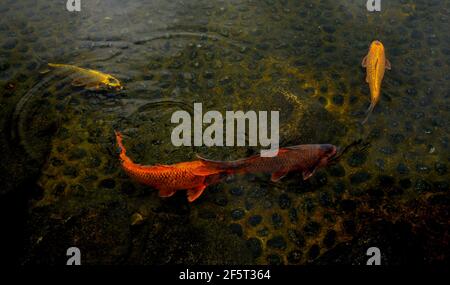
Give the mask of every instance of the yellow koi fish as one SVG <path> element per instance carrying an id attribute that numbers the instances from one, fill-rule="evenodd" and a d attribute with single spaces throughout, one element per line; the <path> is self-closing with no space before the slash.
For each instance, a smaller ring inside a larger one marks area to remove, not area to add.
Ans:
<path id="1" fill-rule="evenodd" d="M 383 44 L 379 41 L 373 41 L 370 46 L 369 51 L 362 61 L 362 67 L 366 68 L 367 75 L 366 76 L 366 81 L 369 85 L 371 96 L 371 103 L 367 111 L 367 115 L 362 124 L 364 124 L 368 119 L 375 106 L 379 100 L 380 95 L 381 91 L 381 85 L 384 75 L 386 69 L 390 70 L 391 66 L 390 61 L 386 59 L 385 54 L 385 50 Z"/>
<path id="2" fill-rule="evenodd" d="M 66 71 L 70 72 L 73 77 L 72 86 L 83 86 L 90 90 L 109 89 L 121 90 L 123 87 L 118 79 L 108 74 L 103 73 L 95 70 L 81 68 L 76 66 L 63 64 L 58 64 L 48 63 L 48 66 L 52 68 L 57 68 Z"/>

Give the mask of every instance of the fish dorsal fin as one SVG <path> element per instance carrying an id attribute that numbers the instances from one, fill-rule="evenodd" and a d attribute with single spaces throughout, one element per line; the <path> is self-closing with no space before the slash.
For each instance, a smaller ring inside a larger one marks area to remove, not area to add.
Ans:
<path id="1" fill-rule="evenodd" d="M 162 197 L 170 197 L 177 191 L 173 189 L 171 189 L 163 188 L 159 190 L 159 196 Z"/>
<path id="2" fill-rule="evenodd" d="M 194 201 L 199 197 L 200 197 L 204 190 L 205 190 L 206 186 L 206 185 L 203 184 L 199 186 L 188 190 L 187 193 L 187 197 L 189 202 L 193 202 Z"/>
<path id="3" fill-rule="evenodd" d="M 368 56 L 366 55 L 363 59 L 361 64 L 363 68 L 364 66 L 364 68 L 367 67 L 367 62 Z"/>
<path id="4" fill-rule="evenodd" d="M 387 70 L 391 70 L 391 64 L 389 60 L 387 58 L 385 62 L 385 64 L 386 62 L 385 67 Z"/>
<path id="5" fill-rule="evenodd" d="M 161 171 L 173 169 L 173 166 L 160 164 L 155 164 L 157 165 L 143 166 L 143 167 L 155 170 L 156 171 Z"/>
<path id="6" fill-rule="evenodd" d="M 272 173 L 271 177 L 271 181 L 273 182 L 277 182 L 287 175 L 288 173 L 287 171 L 283 170 L 278 170 L 280 171 L 275 171 L 277 172 Z"/>
<path id="7" fill-rule="evenodd" d="M 295 146 L 284 147 L 284 148 L 279 150 L 279 152 L 283 153 L 288 151 L 289 150 L 297 150 L 301 149 L 306 145 L 293 145 Z"/>

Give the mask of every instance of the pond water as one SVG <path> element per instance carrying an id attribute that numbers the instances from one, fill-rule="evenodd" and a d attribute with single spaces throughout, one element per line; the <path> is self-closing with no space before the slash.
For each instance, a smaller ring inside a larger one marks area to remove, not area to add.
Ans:
<path id="1" fill-rule="evenodd" d="M 11 233 L 17 262 L 21 264 L 65 264 L 67 247 L 76 246 L 82 249 L 83 264 L 365 264 L 369 246 L 379 247 L 385 264 L 448 262 L 449 222 L 449 191 L 450 37 L 448 30 L 450 19 L 450 1 L 419 0 L 382 1 L 382 12 L 368 13 L 365 1 L 321 0 L 292 1 L 288 0 L 188 0 L 140 1 L 98 0 L 82 1 L 81 12 L 67 12 L 64 1 L 26 0 L 22 1 L 2 0 L 0 7 L 0 114 L 2 162 L 0 172 L 2 215 L 9 226 L 19 229 Z M 267 175 L 247 175 L 231 177 L 219 184 L 210 186 L 197 201 L 188 204 L 184 190 L 167 199 L 160 198 L 155 190 L 131 181 L 120 167 L 114 135 L 115 128 L 123 132 L 130 157 L 141 164 L 166 164 L 194 160 L 197 154 L 214 159 L 232 160 L 257 153 L 260 147 L 174 147 L 170 138 L 174 125 L 170 120 L 174 111 L 191 109 L 195 103 L 202 103 L 205 110 L 231 110 L 280 111 L 280 146 L 314 143 L 329 143 L 343 147 L 359 139 L 371 144 L 365 149 L 352 148 L 338 164 L 320 170 L 309 180 L 303 181 L 300 173 L 293 173 L 274 184 Z M 380 101 L 366 124 L 360 124 L 371 99 L 361 62 L 373 39 L 382 41 L 393 68 L 385 73 Z M 55 72 L 44 72 L 49 62 L 69 64 L 101 71 L 119 78 L 125 88 L 119 91 L 94 91 L 72 86 L 70 79 Z"/>

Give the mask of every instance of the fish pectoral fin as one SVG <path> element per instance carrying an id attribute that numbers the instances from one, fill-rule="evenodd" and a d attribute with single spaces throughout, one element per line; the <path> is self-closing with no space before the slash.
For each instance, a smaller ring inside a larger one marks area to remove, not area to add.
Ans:
<path id="1" fill-rule="evenodd" d="M 385 62 L 385 67 L 387 70 L 391 70 L 391 64 L 389 60 L 387 58 Z"/>
<path id="2" fill-rule="evenodd" d="M 308 179 L 312 176 L 313 176 L 316 170 L 316 168 L 313 168 L 315 169 L 303 171 L 302 176 L 303 176 L 303 180 L 307 180 Z"/>
<path id="3" fill-rule="evenodd" d="M 367 65 L 367 60 L 368 56 L 366 55 L 363 59 L 361 64 L 363 68 L 364 66 L 364 69 Z"/>
<path id="4" fill-rule="evenodd" d="M 273 182 L 277 182 L 287 175 L 288 173 L 288 172 L 284 170 L 279 170 L 281 171 L 277 171 L 273 173 L 272 173 L 271 177 L 271 181 Z"/>
<path id="5" fill-rule="evenodd" d="M 95 83 L 90 83 L 86 85 L 85 88 L 92 91 L 95 90 L 99 90 L 101 88 L 99 84 Z"/>
<path id="6" fill-rule="evenodd" d="M 164 188 L 159 190 L 159 196 L 162 197 L 171 197 L 176 191 L 177 190 Z"/>
<path id="7" fill-rule="evenodd" d="M 52 71 L 51 70 L 51 69 L 47 67 L 45 68 L 40 70 L 39 73 L 42 74 L 46 74 Z"/>
<path id="8" fill-rule="evenodd" d="M 216 174 L 210 175 L 205 177 L 204 183 L 206 183 L 208 185 L 215 184 L 220 182 L 228 176 L 228 174 L 222 173 L 218 173 L 220 174 Z"/>
<path id="9" fill-rule="evenodd" d="M 78 78 L 74 78 L 71 83 L 74 86 L 78 87 L 85 86 L 90 83 L 88 78 L 80 77 L 76 77 Z"/>
<path id="10" fill-rule="evenodd" d="M 199 186 L 188 190 L 187 193 L 187 197 L 189 202 L 193 202 L 194 201 L 199 197 L 200 197 L 204 190 L 205 190 L 206 186 L 206 185 L 203 184 Z"/>

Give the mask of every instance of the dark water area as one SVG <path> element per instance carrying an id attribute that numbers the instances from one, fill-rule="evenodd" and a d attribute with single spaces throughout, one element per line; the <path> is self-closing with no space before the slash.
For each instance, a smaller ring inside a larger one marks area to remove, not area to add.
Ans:
<path id="1" fill-rule="evenodd" d="M 365 1 L 321 0 L 226 0 L 156 1 L 82 0 L 82 12 L 68 12 L 64 1 L 26 0 L 3 0 L 0 4 L 0 138 L 0 212 L 5 252 L 13 264 L 66 264 L 66 249 L 75 246 L 81 249 L 84 264 L 352 264 L 366 264 L 368 247 L 379 247 L 383 264 L 448 264 L 449 250 L 450 153 L 449 148 L 450 94 L 450 1 L 410 0 L 382 1 L 382 12 L 368 13 Z M 135 161 L 146 165 L 169 164 L 196 159 L 196 154 L 213 159 L 231 160 L 256 154 L 260 147 L 175 147 L 171 141 L 171 115 L 178 110 L 190 110 L 194 103 L 202 103 L 205 110 L 280 111 L 280 146 L 319 143 L 328 143 L 343 147 L 360 139 L 369 144 L 366 149 L 352 148 L 338 163 L 319 170 L 305 182 L 300 173 L 292 173 L 275 184 L 267 175 L 236 175 L 208 188 L 198 200 L 189 204 L 184 191 L 162 200 L 155 189 L 134 182 L 121 170 L 114 134 L 115 129 L 122 130 L 129 155 Z M 361 124 L 370 101 L 370 93 L 361 62 L 373 40 L 383 41 L 392 69 L 385 72 L 380 100 L 366 124 Z M 69 77 L 48 70 L 47 63 L 65 63 L 114 75 L 125 86 L 123 90 L 90 90 L 72 85 Z"/>

